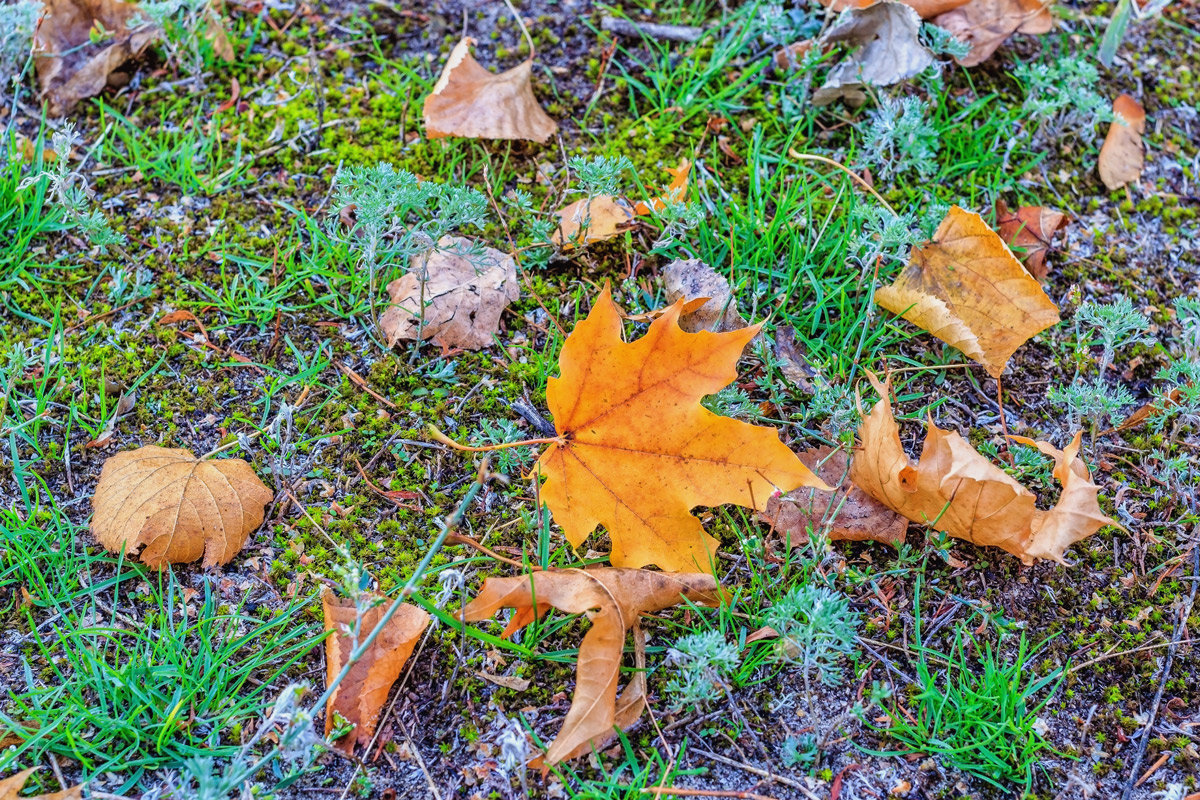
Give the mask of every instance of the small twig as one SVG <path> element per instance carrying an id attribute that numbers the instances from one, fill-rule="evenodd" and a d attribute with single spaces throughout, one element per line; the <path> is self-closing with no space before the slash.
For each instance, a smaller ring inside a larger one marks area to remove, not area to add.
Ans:
<path id="1" fill-rule="evenodd" d="M 565 444 L 565 439 L 560 436 L 537 438 L 514 442 L 480 446 L 469 446 L 460 444 L 451 439 L 434 425 L 429 424 L 427 428 L 432 438 L 436 441 L 457 450 L 468 452 L 488 452 L 517 447 L 546 444 Z"/>
<path id="2" fill-rule="evenodd" d="M 702 37 L 705 31 L 699 27 L 651 23 L 640 23 L 607 15 L 601 18 L 601 30 L 621 36 L 633 38 L 642 38 L 683 42 L 696 42 Z"/>
<path id="3" fill-rule="evenodd" d="M 809 790 L 802 784 L 796 781 L 767 771 L 693 746 L 690 751 L 692 752 L 736 768 L 751 774 L 757 775 L 771 781 L 797 789 L 810 800 L 821 800 L 818 796 Z"/>
<path id="4" fill-rule="evenodd" d="M 524 571 L 527 567 L 535 571 L 541 570 L 538 566 L 527 565 L 514 559 L 509 558 L 501 555 L 471 537 L 462 534 L 452 533 L 447 538 L 447 544 L 463 544 L 471 547 L 498 561 L 509 564 Z"/>
<path id="5" fill-rule="evenodd" d="M 768 796 L 745 791 L 731 790 L 717 790 L 691 789 L 672 787 L 648 787 L 641 790 L 642 792 L 659 796 L 672 796 L 724 797 L 748 800 L 775 800 Z"/>
<path id="6" fill-rule="evenodd" d="M 815 161 L 832 166 L 840 170 L 850 177 L 877 199 L 894 216 L 898 216 L 897 212 L 892 207 L 867 181 L 844 165 L 830 158 L 814 154 L 800 153 L 793 149 L 788 149 L 789 157 L 799 160 Z"/>
<path id="7" fill-rule="evenodd" d="M 504 0 L 505 4 L 514 18 L 521 30 L 530 49 L 530 58 L 532 59 L 536 53 L 535 45 L 520 15 L 515 8 L 510 0 Z"/>

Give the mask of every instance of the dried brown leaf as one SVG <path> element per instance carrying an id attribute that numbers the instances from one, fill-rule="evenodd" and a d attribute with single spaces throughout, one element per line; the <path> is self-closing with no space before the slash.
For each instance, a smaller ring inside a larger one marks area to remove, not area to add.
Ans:
<path id="1" fill-rule="evenodd" d="M 549 605 L 566 613 L 586 614 L 592 623 L 579 647 L 574 698 L 559 734 L 549 747 L 543 759 L 551 765 L 602 748 L 615 734 L 615 728 L 626 729 L 638 719 L 645 704 L 644 672 L 639 671 L 618 699 L 618 684 L 626 633 L 642 615 L 678 605 L 684 598 L 698 604 L 714 606 L 718 603 L 718 585 L 710 574 L 668 574 L 636 569 L 600 568 L 586 570 L 541 571 L 522 576 L 486 579 L 478 595 L 463 609 L 463 620 L 478 621 L 490 618 L 501 608 L 514 608 L 520 615 L 520 625 L 509 624 L 505 637 L 534 620 L 534 597 L 538 604 L 538 617 Z"/>
<path id="2" fill-rule="evenodd" d="M 867 99 L 863 86 L 882 86 L 894 84 L 915 76 L 927 68 L 933 61 L 933 54 L 919 42 L 921 19 L 913 8 L 902 3 L 884 0 L 863 8 L 850 8 L 843 12 L 837 21 L 818 41 L 822 47 L 841 43 L 856 49 L 831 70 L 824 83 L 813 95 L 813 104 L 824 106 L 842 98 L 850 105 L 859 105 Z"/>
<path id="3" fill-rule="evenodd" d="M 966 56 L 956 59 L 962 66 L 975 66 L 986 60 L 1014 33 L 1039 34 L 1046 33 L 1053 29 L 1053 17 L 1049 10 L 1054 0 L 971 0 L 971 2 L 937 16 L 933 22 L 972 47 Z"/>
<path id="4" fill-rule="evenodd" d="M 993 377 L 999 377 L 1012 354 L 1032 336 L 1059 322 L 1058 309 L 1000 238 L 978 215 L 954 205 L 939 226 L 931 243 L 913 249 L 909 264 L 892 285 L 878 289 L 875 301 L 981 363 Z"/>
<path id="5" fill-rule="evenodd" d="M 929 19 L 965 4 L 970 0 L 899 0 L 914 9 L 922 19 Z M 820 0 L 822 5 L 834 11 L 842 11 L 848 8 L 865 8 L 875 4 L 879 0 Z"/>
<path id="6" fill-rule="evenodd" d="M 1069 220 L 1065 214 L 1050 208 L 1038 206 L 1026 206 L 1010 211 L 1002 199 L 996 201 L 997 228 L 1001 239 L 1013 249 L 1014 254 L 1020 253 L 1019 258 L 1032 275 L 1039 280 L 1044 280 L 1048 274 L 1045 259 L 1056 233 L 1067 226 Z"/>
<path id="7" fill-rule="evenodd" d="M 1139 179 L 1144 167 L 1144 146 L 1142 137 L 1145 130 L 1146 114 L 1140 103 L 1129 94 L 1122 94 L 1114 100 L 1113 111 L 1116 116 L 1109 128 L 1098 158 L 1098 169 L 1102 182 L 1111 192 Z"/>
<path id="8" fill-rule="evenodd" d="M 509 70 L 498 74 L 490 72 L 477 62 L 469 50 L 476 42 L 470 37 L 464 37 L 454 48 L 433 91 L 423 102 L 427 137 L 437 138 L 454 136 L 468 138 L 526 140 L 544 143 L 556 132 L 558 126 L 542 109 L 533 95 L 531 80 L 533 63 L 532 58 Z"/>
<path id="9" fill-rule="evenodd" d="M 727 332 L 746 327 L 746 322 L 739 313 L 728 280 L 698 259 L 681 259 L 670 262 L 662 271 L 663 284 L 668 304 L 682 300 L 686 302 L 708 298 L 703 304 L 681 314 L 679 320 L 680 328 L 689 333 L 702 331 Z"/>
<path id="10" fill-rule="evenodd" d="M 249 533 L 262 523 L 265 506 L 273 500 L 273 495 L 245 460 L 237 459 L 198 460 L 190 451 L 150 445 L 111 456 L 104 463 L 93 498 L 92 534 L 110 551 L 122 550 L 158 570 L 170 563 L 187 563 L 203 557 L 203 567 L 227 563 L 241 550 Z"/>
<path id="11" fill-rule="evenodd" d="M 424 610 L 409 604 L 402 604 L 387 622 L 369 648 L 354 665 L 327 701 L 325 735 L 329 736 L 334 726 L 335 712 L 355 725 L 354 729 L 334 744 L 337 749 L 350 756 L 357 745 L 366 745 L 372 739 L 380 713 L 390 691 L 431 619 Z M 358 622 L 354 601 L 336 597 L 327 590 L 322 599 L 326 631 L 333 631 L 326 639 L 327 687 L 344 668 L 357 642 L 365 641 L 380 625 L 389 603 L 381 603 L 367 610 Z"/>
<path id="12" fill-rule="evenodd" d="M 499 329 L 502 312 L 519 297 L 520 291 L 515 262 L 511 256 L 489 247 L 480 247 L 464 237 L 442 237 L 433 250 L 412 257 L 409 272 L 386 287 L 392 304 L 380 315 L 379 326 L 389 346 L 394 346 L 398 341 L 416 339 L 419 332 L 422 339 L 431 339 L 445 350 L 456 348 L 477 350 L 488 346 Z M 426 275 L 423 292 L 420 277 Z M 420 319 L 422 307 L 424 311 L 423 325 Z"/>
<path id="13" fill-rule="evenodd" d="M 635 225 L 635 212 L 625 199 L 608 195 L 599 195 L 591 198 L 582 198 L 553 213 L 559 217 L 559 225 L 552 236 L 552 241 L 565 249 L 570 249 L 578 244 L 587 244 L 615 238 Z"/>
<path id="14" fill-rule="evenodd" d="M 0 800 L 83 800 L 82 785 L 77 785 L 61 791 L 21 797 L 20 793 L 31 774 L 41 767 L 33 767 L 21 771 L 0 781 Z"/>

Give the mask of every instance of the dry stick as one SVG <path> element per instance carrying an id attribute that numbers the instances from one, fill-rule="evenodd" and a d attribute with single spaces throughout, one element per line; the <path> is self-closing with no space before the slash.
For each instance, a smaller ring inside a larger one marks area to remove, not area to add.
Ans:
<path id="1" fill-rule="evenodd" d="M 768 796 L 745 791 L 731 790 L 716 790 L 694 789 L 671 787 L 650 787 L 640 790 L 644 793 L 654 794 L 660 796 L 666 795 L 708 797 L 725 797 L 749 800 L 775 800 Z"/>
<path id="2" fill-rule="evenodd" d="M 536 51 L 533 41 L 520 15 L 516 10 L 510 0 L 504 0 L 505 4 L 516 21 L 521 30 L 530 49 L 530 59 L 534 58 Z"/>
<path id="3" fill-rule="evenodd" d="M 796 781 L 767 771 L 693 746 L 692 752 L 736 768 L 751 774 L 757 775 L 771 781 L 797 789 L 810 800 L 821 800 L 818 796 L 809 790 L 802 784 Z"/>
<path id="4" fill-rule="evenodd" d="M 1158 686 L 1137 753 L 1131 768 L 1129 778 L 1122 795 L 1122 800 L 1129 800 L 1135 787 L 1139 774 L 1139 770 L 1152 734 L 1158 711 L 1170 674 L 1178 645 L 1182 639 L 1182 634 L 1186 628 L 1200 585 L 1200 580 L 1193 580 L 1191 590 L 1186 608 L 1182 610 L 1166 655 Z M 1200 578 L 1200 544 L 1193 544 L 1193 578 Z"/>
<path id="5" fill-rule="evenodd" d="M 496 560 L 513 566 L 522 570 L 526 569 L 527 565 L 519 561 L 501 555 L 469 536 L 452 532 L 447 538 L 447 544 L 462 544 L 467 545 Z M 540 571 L 540 567 L 532 566 L 533 571 Z"/>
<path id="6" fill-rule="evenodd" d="M 850 177 L 871 194 L 894 216 L 899 216 L 893 208 L 867 181 L 841 163 L 826 157 L 814 154 L 800 153 L 793 149 L 788 149 L 788 155 L 792 158 L 804 161 L 814 161 L 832 166 L 840 170 Z"/>
<path id="7" fill-rule="evenodd" d="M 515 442 L 481 446 L 469 446 L 460 444 L 451 439 L 433 424 L 429 424 L 427 428 L 432 438 L 436 441 L 457 450 L 467 452 L 488 452 L 516 447 L 545 444 L 565 444 L 565 438 L 560 436 L 529 439 Z"/>

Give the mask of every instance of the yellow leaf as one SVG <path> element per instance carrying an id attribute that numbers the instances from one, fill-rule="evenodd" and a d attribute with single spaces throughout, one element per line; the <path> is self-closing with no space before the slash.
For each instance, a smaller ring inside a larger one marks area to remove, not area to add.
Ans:
<path id="1" fill-rule="evenodd" d="M 828 488 L 779 440 L 777 431 L 716 415 L 700 405 L 700 399 L 721 389 L 736 379 L 736 362 L 746 344 L 758 333 L 759 325 L 725 333 L 686 333 L 678 326 L 683 300 L 669 307 L 640 340 L 623 342 L 621 316 L 606 287 L 588 315 L 565 340 L 559 362 L 561 376 L 548 381 L 547 399 L 560 440 L 543 451 L 534 472 L 547 477 L 540 494 L 572 544 L 578 547 L 599 524 L 609 532 L 614 567 L 639 567 L 652 563 L 668 571 L 710 570 L 717 543 L 690 512 L 695 506 L 734 503 L 762 511 L 774 490 L 788 491 L 802 485 Z"/>
<path id="2" fill-rule="evenodd" d="M 649 215 L 652 211 L 662 211 L 666 206 L 668 202 L 685 202 L 691 163 L 688 159 L 681 159 L 679 166 L 675 168 L 667 168 L 666 171 L 673 177 L 664 196 L 651 198 L 648 204 L 639 202 L 634 205 L 634 213 L 638 215 Z"/>
<path id="3" fill-rule="evenodd" d="M 977 215 L 954 205 L 939 226 L 931 243 L 913 249 L 909 264 L 892 285 L 878 289 L 875 301 L 981 363 L 993 377 L 999 377 L 1012 354 L 1032 336 L 1059 322 L 1058 309 L 998 235 Z"/>
<path id="4" fill-rule="evenodd" d="M 586 613 L 592 622 L 579 647 L 574 698 L 561 729 L 544 756 L 546 763 L 557 763 L 602 748 L 615 734 L 614 728 L 626 729 L 638 719 L 645 704 L 645 672 L 639 668 L 621 696 L 617 695 L 622 653 L 627 631 L 636 624 L 639 615 L 675 606 L 685 598 L 697 604 L 715 606 L 718 601 L 716 580 L 709 574 L 668 574 L 636 569 L 599 568 L 584 570 L 539 571 L 523 576 L 486 579 L 478 595 L 462 610 L 464 621 L 478 621 L 490 618 L 501 608 L 515 608 L 519 625 L 510 624 L 503 634 L 507 636 L 541 616 L 551 606 L 567 613 Z"/>
<path id="5" fill-rule="evenodd" d="M 93 498 L 92 534 L 108 549 L 115 552 L 122 550 L 158 570 L 170 563 L 186 563 L 202 558 L 204 567 L 227 563 L 242 548 L 248 535 L 262 523 L 265 507 L 274 496 L 243 459 L 201 460 L 185 449 L 171 449 L 151 445 L 116 454 L 105 461 Z"/>

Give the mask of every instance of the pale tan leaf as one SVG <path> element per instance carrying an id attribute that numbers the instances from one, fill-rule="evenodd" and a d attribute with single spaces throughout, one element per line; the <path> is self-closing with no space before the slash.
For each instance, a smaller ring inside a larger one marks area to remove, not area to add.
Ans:
<path id="1" fill-rule="evenodd" d="M 533 59 L 499 74 L 490 72 L 475 60 L 469 51 L 476 41 L 470 37 L 464 37 L 454 48 L 433 91 L 424 101 L 424 113 L 427 135 L 431 138 L 454 136 L 468 138 L 525 140 L 545 143 L 555 132 L 558 126 L 541 108 L 534 97 L 531 82 Z"/>
<path id="2" fill-rule="evenodd" d="M 1059 322 L 1058 309 L 1000 238 L 979 216 L 954 205 L 939 226 L 932 241 L 912 251 L 910 262 L 893 284 L 879 289 L 875 297 L 877 302 L 982 364 L 993 377 L 999 377 L 1013 353 L 1032 336 Z"/>
<path id="3" fill-rule="evenodd" d="M 699 259 L 681 259 L 670 262 L 662 271 L 662 278 L 668 304 L 682 300 L 686 302 L 708 298 L 703 304 L 681 314 L 679 318 L 679 327 L 690 334 L 701 331 L 728 332 L 746 327 L 746 322 L 738 312 L 737 304 L 727 279 Z"/>
<path id="4" fill-rule="evenodd" d="M 392 302 L 380 317 L 379 326 L 390 347 L 399 341 L 416 339 L 419 332 L 422 339 L 431 339 L 443 348 L 481 349 L 490 345 L 499 328 L 502 311 L 520 295 L 515 262 L 511 256 L 489 247 L 479 247 L 464 237 L 442 237 L 435 249 L 412 257 L 409 272 L 386 287 Z M 421 275 L 428 277 L 422 291 Z"/>
<path id="5" fill-rule="evenodd" d="M 82 785 L 78 785 L 60 791 L 22 797 L 20 793 L 31 774 L 41 767 L 33 767 L 21 771 L 0 781 L 0 800 L 83 800 Z"/>
<path id="6" fill-rule="evenodd" d="M 486 579 L 477 596 L 463 609 L 462 616 L 465 621 L 478 621 L 490 618 L 501 608 L 512 608 L 521 613 L 522 626 L 508 625 L 506 636 L 533 620 L 534 599 L 567 613 L 586 614 L 592 622 L 579 647 L 575 693 L 562 728 L 544 756 L 547 763 L 557 763 L 599 749 L 615 736 L 615 727 L 627 728 L 639 717 L 644 704 L 644 673 L 639 672 L 618 699 L 618 688 L 622 653 L 627 631 L 634 626 L 640 614 L 650 613 L 677 605 L 685 598 L 697 604 L 717 605 L 718 585 L 709 574 L 668 574 L 635 569 L 597 568 L 532 572 L 523 576 Z"/>
<path id="7" fill-rule="evenodd" d="M 1115 190 L 1135 181 L 1140 177 L 1144 167 L 1144 146 L 1142 137 L 1145 130 L 1146 114 L 1140 103 L 1127 93 L 1116 97 L 1113 106 L 1115 117 L 1110 126 L 1098 158 L 1098 170 L 1102 181 L 1109 190 Z"/>
<path id="8" fill-rule="evenodd" d="M 625 199 L 606 195 L 577 200 L 554 212 L 559 219 L 559 225 L 552 236 L 552 241 L 565 249 L 570 249 L 578 244 L 587 244 L 615 238 L 634 226 L 635 218 L 634 211 Z"/>
<path id="9" fill-rule="evenodd" d="M 93 498 L 92 534 L 109 550 L 124 552 L 159 570 L 170 563 L 186 563 L 202 558 L 204 567 L 227 563 L 241 550 L 249 533 L 262 523 L 265 507 L 273 498 L 273 493 L 263 484 L 246 461 L 239 459 L 200 460 L 187 450 L 148 446 L 116 454 L 105 461 Z"/>
<path id="10" fill-rule="evenodd" d="M 850 8 L 843 12 L 836 22 L 819 40 L 820 45 L 844 44 L 855 49 L 831 70 L 824 83 L 813 95 L 813 104 L 824 106 L 842 98 L 850 105 L 860 105 L 867 98 L 863 86 L 884 86 L 897 83 L 921 73 L 933 62 L 933 54 L 919 42 L 921 19 L 911 6 L 889 0 L 882 1 L 863 8 Z"/>
<path id="11" fill-rule="evenodd" d="M 937 16 L 933 22 L 970 46 L 971 50 L 966 56 L 956 59 L 962 66 L 975 66 L 986 60 L 1014 33 L 1039 34 L 1046 33 L 1053 29 L 1053 16 L 1049 12 L 1054 0 L 971 0 L 971 2 Z"/>
<path id="12" fill-rule="evenodd" d="M 363 655 L 354 665 L 326 703 L 325 736 L 329 736 L 335 724 L 335 712 L 356 727 L 333 745 L 349 756 L 357 745 L 366 745 L 372 739 L 380 713 L 390 691 L 431 619 L 425 611 L 409 603 L 398 608 Z M 330 685 L 346 664 L 352 651 L 378 628 L 390 603 L 381 597 L 375 599 L 383 601 L 364 612 L 360 621 L 353 600 L 335 597 L 328 589 L 322 598 L 326 631 L 332 631 L 326 639 L 326 686 Z"/>

